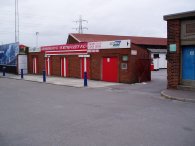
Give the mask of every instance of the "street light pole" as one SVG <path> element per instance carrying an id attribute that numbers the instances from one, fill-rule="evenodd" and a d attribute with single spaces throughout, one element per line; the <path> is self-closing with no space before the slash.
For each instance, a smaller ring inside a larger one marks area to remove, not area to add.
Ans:
<path id="1" fill-rule="evenodd" d="M 38 38 L 39 32 L 36 32 L 36 48 L 38 48 Z"/>
<path id="2" fill-rule="evenodd" d="M 18 4 L 18 0 L 15 0 L 15 42 L 19 42 L 19 11 Z"/>
<path id="3" fill-rule="evenodd" d="M 16 32 L 16 2 L 17 4 L 16 0 L 15 1 L 15 42 L 17 42 L 17 38 L 16 35 L 17 37 Z"/>

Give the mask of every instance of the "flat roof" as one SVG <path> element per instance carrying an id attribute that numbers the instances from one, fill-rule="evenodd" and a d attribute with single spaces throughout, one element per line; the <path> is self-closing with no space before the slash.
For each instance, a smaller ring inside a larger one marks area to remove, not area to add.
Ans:
<path id="1" fill-rule="evenodd" d="M 178 13 L 166 15 L 162 18 L 165 18 L 163 19 L 167 21 L 168 20 L 175 19 L 179 19 L 192 18 L 194 17 L 195 19 L 195 10 L 191 11 L 190 11 Z"/>

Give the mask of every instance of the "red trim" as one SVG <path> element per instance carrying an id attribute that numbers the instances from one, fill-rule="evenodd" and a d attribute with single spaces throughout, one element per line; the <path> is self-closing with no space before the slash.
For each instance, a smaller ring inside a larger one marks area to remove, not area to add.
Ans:
<path id="1" fill-rule="evenodd" d="M 68 77 L 69 73 L 68 68 L 69 70 L 68 62 L 68 58 L 66 56 L 66 77 Z"/>
<path id="2" fill-rule="evenodd" d="M 36 56 L 37 60 L 37 75 L 39 72 L 39 60 L 38 56 Z"/>
<path id="3" fill-rule="evenodd" d="M 64 77 L 64 57 L 59 58 L 61 59 L 61 76 Z"/>
<path id="4" fill-rule="evenodd" d="M 81 43 L 77 44 L 69 44 L 59 45 L 49 46 L 45 46 L 41 47 L 41 51 L 43 52 L 50 51 L 72 51 L 73 52 L 79 50 L 87 51 L 87 43 Z"/>
<path id="5" fill-rule="evenodd" d="M 32 65 L 33 70 L 33 74 L 38 74 L 38 58 L 39 57 L 35 56 L 33 58 L 33 65 L 32 63 L 33 67 Z"/>
<path id="6" fill-rule="evenodd" d="M 61 62 L 61 66 L 60 64 L 61 72 L 61 76 L 63 77 L 67 77 L 68 75 L 68 61 L 67 57 L 62 57 L 60 58 Z M 64 62 L 64 58 L 65 60 L 65 65 Z"/>
<path id="7" fill-rule="evenodd" d="M 65 52 L 59 51 L 51 52 L 47 51 L 49 52 L 45 52 L 45 54 L 50 55 L 74 55 L 87 54 L 87 49 L 86 51 L 82 51 L 70 52 Z"/>
<path id="8" fill-rule="evenodd" d="M 48 75 L 48 57 L 46 57 L 45 60 L 45 65 L 46 75 Z"/>
<path id="9" fill-rule="evenodd" d="M 52 61 L 52 56 L 50 56 L 50 61 L 49 59 L 50 63 L 50 75 L 52 75 L 52 68 L 53 70 Z"/>
<path id="10" fill-rule="evenodd" d="M 52 69 L 52 62 L 51 57 L 46 57 L 46 61 L 45 59 L 46 63 L 45 62 L 46 66 L 46 73 L 48 76 L 52 75 L 52 71 L 51 73 Z M 49 60 L 49 61 L 48 62 L 48 60 Z"/>
<path id="11" fill-rule="evenodd" d="M 66 70 L 66 64 L 65 65 L 64 62 L 65 59 L 65 64 L 66 62 L 66 57 L 61 57 L 61 75 L 62 77 L 66 77 L 65 68 Z"/>

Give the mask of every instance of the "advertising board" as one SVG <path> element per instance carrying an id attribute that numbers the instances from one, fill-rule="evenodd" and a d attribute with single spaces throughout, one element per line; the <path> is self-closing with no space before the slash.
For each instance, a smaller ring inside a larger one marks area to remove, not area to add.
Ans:
<path id="1" fill-rule="evenodd" d="M 40 52 L 41 52 L 41 48 L 32 47 L 34 48 L 29 48 L 29 53 Z"/>
<path id="2" fill-rule="evenodd" d="M 11 43 L 13 44 L 9 44 L 1 45 L 0 48 L 0 65 L 11 66 L 16 66 L 17 64 L 17 56 L 19 53 L 19 43 Z"/>

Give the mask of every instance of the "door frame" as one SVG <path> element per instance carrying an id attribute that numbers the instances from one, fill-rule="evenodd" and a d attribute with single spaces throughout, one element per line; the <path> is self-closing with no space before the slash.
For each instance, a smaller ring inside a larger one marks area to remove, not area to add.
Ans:
<path id="1" fill-rule="evenodd" d="M 51 56 L 47 56 L 46 58 L 45 56 L 45 60 L 46 70 L 46 75 L 49 76 L 51 75 Z"/>
<path id="2" fill-rule="evenodd" d="M 67 72 L 68 68 L 67 65 L 68 61 L 67 63 L 67 57 L 63 56 L 61 57 L 60 58 L 60 71 L 61 77 L 67 77 L 67 73 L 68 71 Z M 64 69 L 64 72 L 63 70 L 64 74 L 62 74 L 62 65 L 64 65 L 63 67 Z M 62 63 L 63 60 L 63 64 Z"/>
<path id="3" fill-rule="evenodd" d="M 32 73 L 34 74 L 38 74 L 38 57 L 37 56 L 33 56 L 32 59 L 33 60 L 32 63 L 33 61 L 32 65 L 33 66 L 32 69 L 33 67 Z M 34 60 L 36 60 L 36 64 L 34 61 Z M 35 64 L 34 65 L 34 63 L 35 63 Z"/>
<path id="4" fill-rule="evenodd" d="M 183 85 L 191 86 L 195 87 L 195 80 L 183 80 L 182 75 L 183 77 L 183 48 L 188 47 L 194 47 L 194 51 L 195 49 L 195 45 L 182 45 L 181 47 L 180 62 L 180 84 Z"/>

